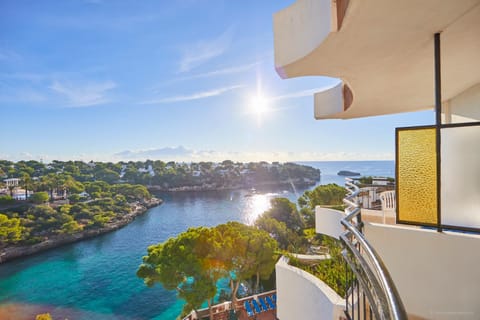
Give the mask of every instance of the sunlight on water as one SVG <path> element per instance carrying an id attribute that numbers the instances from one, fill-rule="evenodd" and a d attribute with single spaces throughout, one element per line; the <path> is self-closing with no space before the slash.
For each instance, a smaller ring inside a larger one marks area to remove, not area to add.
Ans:
<path id="1" fill-rule="evenodd" d="M 271 208 L 271 202 L 270 204 L 271 199 L 282 196 L 280 193 L 267 193 L 265 194 L 249 194 L 245 195 L 246 198 L 246 202 L 244 210 L 244 217 L 246 224 L 250 225 L 254 224 L 255 220 L 263 213 L 267 210 Z"/>

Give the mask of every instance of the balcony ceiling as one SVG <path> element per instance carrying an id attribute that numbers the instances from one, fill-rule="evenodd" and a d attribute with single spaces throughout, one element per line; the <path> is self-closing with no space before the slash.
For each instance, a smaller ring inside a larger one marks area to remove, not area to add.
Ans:
<path id="1" fill-rule="evenodd" d="M 326 107 L 318 118 L 351 118 L 414 111 L 431 108 L 434 104 L 434 50 L 433 43 L 434 33 L 441 32 L 442 101 L 448 100 L 480 82 L 480 0 L 399 0 L 395 1 L 377 0 L 349 0 L 341 26 L 336 30 L 337 17 L 335 7 L 341 0 L 299 0 L 291 6 L 274 15 L 275 61 L 278 73 L 285 78 L 305 76 L 328 76 L 342 79 L 352 92 L 353 100 L 347 109 Z M 316 108 L 323 108 L 321 99 L 315 99 Z"/>

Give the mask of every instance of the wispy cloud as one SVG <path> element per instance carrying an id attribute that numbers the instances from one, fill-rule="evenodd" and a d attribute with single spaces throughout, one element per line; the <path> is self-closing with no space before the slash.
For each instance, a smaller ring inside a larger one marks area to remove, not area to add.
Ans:
<path id="1" fill-rule="evenodd" d="M 171 103 L 187 101 L 203 99 L 211 97 L 218 96 L 230 91 L 244 87 L 243 85 L 234 85 L 230 86 L 218 88 L 201 92 L 194 93 L 189 95 L 181 95 L 175 96 L 156 99 L 141 102 L 141 104 L 158 104 Z"/>
<path id="2" fill-rule="evenodd" d="M 198 74 L 196 74 L 179 78 L 175 79 L 177 81 L 188 80 L 192 79 L 205 78 L 218 76 L 236 74 L 251 70 L 253 68 L 261 63 L 261 61 L 257 62 L 243 65 L 233 67 L 229 67 Z"/>
<path id="3" fill-rule="evenodd" d="M 73 107 L 79 107 L 97 105 L 106 103 L 110 101 L 107 96 L 107 92 L 117 86 L 113 81 L 108 81 L 100 83 L 90 83 L 82 85 L 75 85 L 62 83 L 55 81 L 49 88 L 55 92 L 65 97 L 68 102 L 68 106 Z"/>
<path id="4" fill-rule="evenodd" d="M 233 32 L 233 28 L 229 28 L 217 37 L 213 39 L 205 40 L 200 41 L 189 46 L 185 49 L 182 57 L 180 61 L 180 72 L 187 72 L 205 63 L 210 60 L 219 56 L 226 52 L 230 45 L 232 40 Z"/>
<path id="5" fill-rule="evenodd" d="M 253 69 L 257 66 L 263 63 L 263 60 L 258 60 L 258 61 L 251 63 L 230 67 L 220 68 L 215 70 L 209 71 L 202 73 L 192 74 L 170 79 L 163 82 L 152 87 L 152 90 L 157 93 L 160 92 L 160 88 L 162 88 L 168 85 L 179 82 L 197 79 L 201 79 L 214 77 L 218 77 L 232 75 L 243 73 L 249 71 Z"/>

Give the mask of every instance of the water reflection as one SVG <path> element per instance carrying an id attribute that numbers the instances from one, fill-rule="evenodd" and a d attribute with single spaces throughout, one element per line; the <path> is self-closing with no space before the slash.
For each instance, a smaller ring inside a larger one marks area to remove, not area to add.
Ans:
<path id="1" fill-rule="evenodd" d="M 276 193 L 269 193 L 261 194 L 257 193 L 253 194 L 245 194 L 245 203 L 243 209 L 243 219 L 246 224 L 250 225 L 254 224 L 255 220 L 262 214 L 266 211 L 271 208 L 271 199 L 279 197 L 284 197 L 289 192 L 287 191 Z"/>

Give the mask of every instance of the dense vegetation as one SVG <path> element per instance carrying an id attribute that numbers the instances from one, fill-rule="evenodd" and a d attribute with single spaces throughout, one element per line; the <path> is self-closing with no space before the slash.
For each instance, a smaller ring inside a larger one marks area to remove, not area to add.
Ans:
<path id="1" fill-rule="evenodd" d="M 24 189 L 25 194 L 29 194 L 28 201 L 21 201 L 15 202 L 10 194 L 0 195 L 0 248 L 17 244 L 34 244 L 53 236 L 76 233 L 85 230 L 99 228 L 122 219 L 127 214 L 131 213 L 133 205 L 137 202 L 143 203 L 151 197 L 145 186 L 126 184 L 111 184 L 88 173 L 93 166 L 80 162 L 61 162 L 55 161 L 49 166 L 36 161 L 20 161 L 15 163 L 2 160 L 0 164 L 0 178 L 20 178 L 19 187 Z M 12 185 L 6 192 L 12 194 L 15 189 Z M 31 190 L 36 192 L 30 195 Z"/>
<path id="2" fill-rule="evenodd" d="M 313 228 L 315 225 L 315 206 L 320 205 L 343 211 L 344 208 L 343 203 L 343 199 L 346 194 L 346 189 L 336 184 L 329 184 L 327 185 L 322 185 L 310 191 L 306 191 L 298 200 L 298 203 L 300 208 L 300 212 L 306 224 L 307 228 Z"/>
<path id="3" fill-rule="evenodd" d="M 210 309 L 210 319 L 213 319 L 210 307 L 217 292 L 216 282 L 221 278 L 226 278 L 230 280 L 232 300 L 234 307 L 239 286 L 241 282 L 253 277 L 256 277 L 256 289 L 258 289 L 260 278 L 268 278 L 273 271 L 276 260 L 277 245 L 267 232 L 236 222 L 231 222 L 209 228 L 203 227 L 191 228 L 175 237 L 169 239 L 163 243 L 148 247 L 148 255 L 143 258 L 143 263 L 137 271 L 137 275 L 145 280 L 148 287 L 160 282 L 167 290 L 177 290 L 178 296 L 186 301 L 183 312 L 184 313 L 199 309 L 206 300 Z"/>
<path id="4" fill-rule="evenodd" d="M 311 191 L 307 191 L 298 199 L 299 211 L 295 204 L 284 198 L 280 198 L 272 199 L 272 207 L 258 218 L 255 224 L 258 228 L 267 231 L 273 238 L 277 240 L 279 248 L 283 249 L 290 258 L 291 264 L 302 268 L 318 277 L 333 289 L 341 296 L 345 296 L 345 263 L 341 255 L 341 246 L 339 241 L 324 235 L 320 235 L 315 232 L 314 218 L 315 206 L 319 205 L 328 206 L 339 209 L 343 209 L 342 200 L 346 193 L 345 189 L 335 184 L 320 185 Z M 315 253 L 314 248 L 324 247 L 328 252 L 331 258 L 314 264 L 303 264 L 289 253 Z"/>
<path id="5" fill-rule="evenodd" d="M 322 260 L 314 263 L 304 263 L 293 256 L 289 256 L 290 262 L 289 260 L 290 265 L 298 267 L 316 276 L 324 282 L 331 288 L 338 293 L 341 297 L 345 297 L 346 293 L 346 266 L 341 253 L 342 249 L 338 240 L 325 236 L 322 238 L 322 244 L 327 248 L 331 259 Z"/>
<path id="6" fill-rule="evenodd" d="M 121 220 L 124 215 L 131 213 L 133 202 L 142 202 L 151 197 L 145 186 L 127 184 L 109 185 L 103 182 L 86 183 L 85 187 L 95 198 L 80 202 L 71 201 L 70 204 L 42 204 L 30 206 L 15 207 L 0 214 L 0 247 L 13 244 L 34 244 L 54 235 L 71 234 L 84 230 L 100 228 L 107 224 Z"/>
<path id="7" fill-rule="evenodd" d="M 228 160 L 218 163 L 208 162 L 188 163 L 165 162 L 158 160 L 136 161 L 112 163 L 108 162 L 54 161 L 47 165 L 34 160 L 14 162 L 0 160 L 0 178 L 21 178 L 23 186 L 30 190 L 34 187 L 42 186 L 46 189 L 60 187 L 66 189 L 75 189 L 79 187 L 73 181 L 81 182 L 104 181 L 109 184 L 118 183 L 127 183 L 154 186 L 164 189 L 170 189 L 186 187 L 221 188 L 248 187 L 263 184 L 314 184 L 320 177 L 320 170 L 311 167 L 290 163 L 280 164 L 275 162 L 271 164 L 264 162 L 238 163 Z M 44 177 L 40 180 L 34 178 Z"/>
<path id="8" fill-rule="evenodd" d="M 373 177 L 371 176 L 363 176 L 359 178 L 358 179 L 358 183 L 360 186 L 367 185 L 372 185 L 373 181 Z M 395 179 L 391 177 L 388 177 L 386 178 L 389 184 L 394 184 Z"/>

